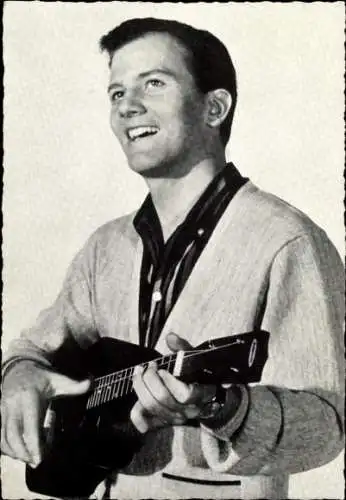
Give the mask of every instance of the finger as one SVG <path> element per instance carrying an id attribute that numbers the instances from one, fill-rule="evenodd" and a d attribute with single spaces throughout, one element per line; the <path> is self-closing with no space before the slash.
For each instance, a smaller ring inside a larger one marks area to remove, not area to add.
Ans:
<path id="1" fill-rule="evenodd" d="M 174 396 L 166 385 L 164 378 L 160 377 L 160 373 L 164 373 L 170 375 L 164 370 L 157 371 L 149 370 L 143 375 L 143 380 L 146 386 L 155 399 L 165 408 L 169 410 L 174 416 L 179 418 L 179 416 L 183 410 L 183 406 Z M 169 376 L 174 380 L 177 380 L 171 375 Z"/>
<path id="2" fill-rule="evenodd" d="M 184 415 L 188 419 L 196 418 L 199 414 L 201 410 L 205 405 L 208 402 L 215 396 L 215 386 L 193 383 L 195 384 L 186 384 L 175 378 L 168 372 L 162 370 L 158 372 L 160 376 L 164 381 L 165 385 L 174 397 L 182 406 Z"/>
<path id="3" fill-rule="evenodd" d="M 179 418 L 181 409 L 180 405 L 174 400 L 164 385 L 155 368 L 151 367 L 134 376 L 133 385 L 139 400 L 143 407 L 149 414 L 154 415 L 168 422 L 173 422 L 175 418 Z"/>
<path id="4" fill-rule="evenodd" d="M 181 406 L 171 393 L 168 388 L 165 384 L 164 379 L 161 378 L 160 373 L 166 371 L 162 370 L 158 371 L 156 366 L 152 367 L 149 367 L 142 376 L 142 379 L 147 389 L 158 403 L 162 405 L 170 410 L 175 411 L 181 411 Z"/>
<path id="5" fill-rule="evenodd" d="M 36 466 L 41 462 L 42 458 L 43 443 L 42 434 L 43 421 L 46 408 L 42 408 L 42 402 L 40 401 L 38 396 L 32 396 L 30 403 L 23 414 L 23 439 L 31 458 L 31 465 Z"/>
<path id="6" fill-rule="evenodd" d="M 164 370 L 160 370 L 159 373 L 160 378 L 167 389 L 177 403 L 180 407 L 187 403 L 193 403 L 195 399 L 196 401 L 198 390 L 197 384 L 186 384 L 176 378 L 167 371 Z"/>
<path id="7" fill-rule="evenodd" d="M 3 420 L 3 436 L 2 451 L 6 454 L 16 459 L 21 460 L 28 463 L 31 462 L 31 457 L 26 447 L 23 437 L 22 428 L 23 430 L 22 422 L 19 422 L 20 419 L 16 418 L 7 418 L 5 424 Z"/>
<path id="8" fill-rule="evenodd" d="M 151 429 L 161 427 L 168 424 L 165 421 L 148 413 L 139 400 L 138 400 L 132 409 L 130 414 L 130 418 L 132 422 L 138 430 L 139 432 L 144 433 Z"/>
<path id="9" fill-rule="evenodd" d="M 66 396 L 74 396 L 81 395 L 85 393 L 89 390 L 92 382 L 88 379 L 81 381 L 77 381 L 70 378 L 64 375 L 52 372 L 50 376 L 50 381 L 52 392 L 51 397 Z"/>
<path id="10" fill-rule="evenodd" d="M 140 402 L 141 401 L 137 401 L 133 407 L 130 414 L 130 418 L 134 426 L 136 427 L 139 432 L 144 433 L 148 431 L 149 425 L 144 415 L 143 414 L 142 408 L 143 408 Z"/>
<path id="11" fill-rule="evenodd" d="M 172 332 L 171 332 L 167 335 L 166 340 L 166 342 L 169 348 L 174 352 L 176 352 L 180 350 L 184 350 L 184 351 L 192 349 L 192 347 L 189 342 Z"/>

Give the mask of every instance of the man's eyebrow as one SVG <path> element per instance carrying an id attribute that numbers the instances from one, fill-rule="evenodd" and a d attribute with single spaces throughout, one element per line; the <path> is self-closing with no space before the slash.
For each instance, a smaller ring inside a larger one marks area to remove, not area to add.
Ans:
<path id="1" fill-rule="evenodd" d="M 176 74 L 172 71 L 167 68 L 155 68 L 150 70 L 143 72 L 140 73 L 137 78 L 142 79 L 147 77 L 153 74 L 157 74 L 157 73 L 166 75 L 172 77 L 176 79 Z M 122 85 L 122 84 L 118 82 L 112 82 L 108 87 L 107 91 L 109 92 L 114 88 L 123 86 Z"/>
<path id="2" fill-rule="evenodd" d="M 143 72 L 138 75 L 140 79 L 141 78 L 144 78 L 151 75 L 152 74 L 159 73 L 167 75 L 171 77 L 176 78 L 176 74 L 171 70 L 167 68 L 154 68 L 154 69 Z"/>

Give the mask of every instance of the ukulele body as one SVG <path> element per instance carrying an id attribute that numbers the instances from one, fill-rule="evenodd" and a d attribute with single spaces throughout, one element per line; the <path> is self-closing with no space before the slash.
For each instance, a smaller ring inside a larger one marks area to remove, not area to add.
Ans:
<path id="1" fill-rule="evenodd" d="M 75 378 L 84 378 L 92 376 L 95 380 L 94 386 L 101 389 L 100 401 L 97 390 L 92 388 L 86 395 L 69 397 L 63 397 L 52 400 L 49 412 L 52 421 L 48 428 L 43 461 L 35 468 L 26 466 L 26 484 L 31 491 L 59 498 L 88 497 L 93 493 L 97 486 L 110 472 L 124 467 L 130 463 L 133 456 L 141 445 L 141 434 L 135 429 L 130 420 L 130 412 L 136 400 L 136 396 L 129 386 L 125 387 L 125 377 L 128 383 L 132 381 L 133 367 L 155 359 L 159 367 L 163 367 L 172 373 L 176 361 L 180 366 L 178 378 L 188 383 L 193 382 L 208 384 L 259 382 L 268 354 L 269 333 L 261 330 L 210 340 L 185 353 L 178 362 L 178 355 L 161 356 L 154 350 L 111 338 L 103 338 L 86 350 L 70 370 L 56 359 L 55 370 Z M 116 382 L 112 385 L 118 388 L 115 397 L 107 398 L 108 378 Z"/>
<path id="2" fill-rule="evenodd" d="M 134 430 L 129 421 L 129 414 L 136 400 L 136 395 L 132 392 L 119 399 L 112 400 L 85 412 L 88 395 L 58 398 L 52 401 L 49 412 L 50 427 L 47 432 L 45 449 L 43 461 L 36 468 L 26 467 L 26 485 L 32 491 L 51 496 L 64 497 L 89 496 L 110 471 L 126 466 L 141 445 L 141 438 Z M 159 354 L 154 350 L 141 347 L 137 345 L 109 338 L 103 338 L 86 351 L 83 370 L 86 377 L 92 375 L 94 378 L 157 358 Z"/>

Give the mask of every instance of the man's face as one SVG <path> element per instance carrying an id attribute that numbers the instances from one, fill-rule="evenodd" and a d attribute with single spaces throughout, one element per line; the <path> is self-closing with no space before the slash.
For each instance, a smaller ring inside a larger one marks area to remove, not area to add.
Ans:
<path id="1" fill-rule="evenodd" d="M 196 88 L 193 77 L 187 67 L 185 50 L 170 34 L 151 33 L 127 44 L 115 52 L 111 66 L 109 93 L 111 104 L 111 126 L 127 157 L 129 165 L 136 172 L 151 176 L 179 176 L 182 171 L 190 168 L 205 157 L 204 136 L 206 132 L 205 115 L 205 99 Z"/>

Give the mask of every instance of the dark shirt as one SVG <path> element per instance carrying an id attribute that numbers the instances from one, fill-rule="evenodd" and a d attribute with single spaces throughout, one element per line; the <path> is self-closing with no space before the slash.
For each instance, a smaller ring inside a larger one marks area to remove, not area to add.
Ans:
<path id="1" fill-rule="evenodd" d="M 140 277 L 139 320 L 140 345 L 148 347 L 154 347 L 158 339 L 166 320 L 178 298 L 192 270 L 213 232 L 225 209 L 237 191 L 248 179 L 242 176 L 231 162 L 213 179 L 188 213 L 184 221 L 178 226 L 165 243 L 160 222 L 150 194 L 146 198 L 134 219 L 134 226 L 143 241 L 143 253 Z"/>

